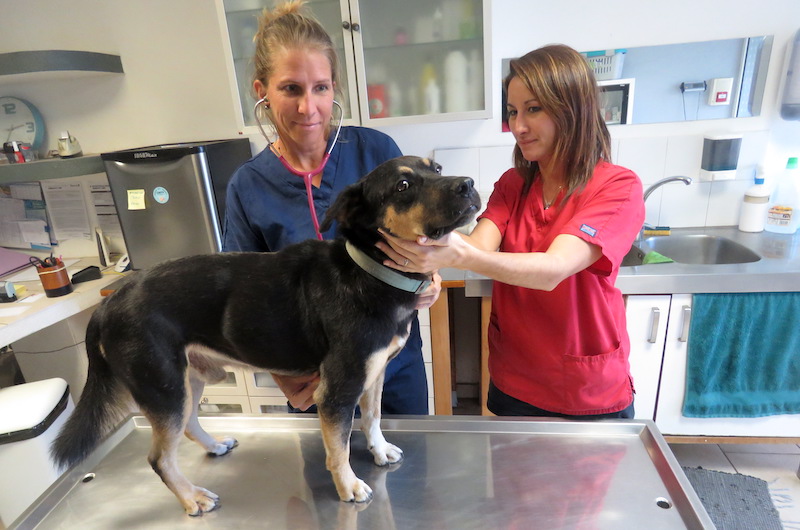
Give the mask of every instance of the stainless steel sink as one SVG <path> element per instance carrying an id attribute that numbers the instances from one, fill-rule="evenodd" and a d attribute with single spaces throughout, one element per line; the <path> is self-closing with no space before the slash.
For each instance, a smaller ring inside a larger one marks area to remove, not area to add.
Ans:
<path id="1" fill-rule="evenodd" d="M 638 246 L 634 246 L 623 261 L 622 266 L 641 265 L 646 254 L 652 251 L 657 252 L 679 263 L 690 264 L 728 264 L 749 263 L 758 261 L 762 258 L 750 249 L 734 241 L 723 237 L 700 234 L 684 235 L 656 236 L 643 240 Z"/>

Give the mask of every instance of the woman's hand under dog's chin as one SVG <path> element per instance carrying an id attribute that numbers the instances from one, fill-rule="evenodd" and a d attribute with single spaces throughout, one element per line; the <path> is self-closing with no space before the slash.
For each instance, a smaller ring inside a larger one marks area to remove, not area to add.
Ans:
<path id="1" fill-rule="evenodd" d="M 385 240 L 375 244 L 390 259 L 383 262 L 385 266 L 404 272 L 427 273 L 447 267 L 451 267 L 458 263 L 457 252 L 458 243 L 462 242 L 460 236 L 454 232 L 448 234 L 436 240 L 421 236 L 416 241 L 410 241 L 398 238 L 380 230 Z"/>

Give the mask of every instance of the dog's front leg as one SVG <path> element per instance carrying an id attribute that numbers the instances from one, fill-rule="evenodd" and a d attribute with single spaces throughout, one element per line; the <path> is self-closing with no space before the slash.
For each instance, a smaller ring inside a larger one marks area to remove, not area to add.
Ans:
<path id="1" fill-rule="evenodd" d="M 350 437 L 353 420 L 354 404 L 352 410 L 347 417 L 341 411 L 329 412 L 322 404 L 318 404 L 318 409 L 323 440 L 326 451 L 326 467 L 331 473 L 341 501 L 362 503 L 370 501 L 372 497 L 372 491 L 370 487 L 356 476 L 349 462 L 350 450 Z"/>
<path id="2" fill-rule="evenodd" d="M 380 425 L 381 413 L 381 399 L 385 372 L 381 371 L 370 387 L 365 390 L 359 402 L 361 409 L 361 428 L 367 439 L 368 447 L 373 454 L 375 463 L 380 466 L 397 463 L 403 459 L 403 451 L 395 445 L 388 443 L 383 435 Z"/>

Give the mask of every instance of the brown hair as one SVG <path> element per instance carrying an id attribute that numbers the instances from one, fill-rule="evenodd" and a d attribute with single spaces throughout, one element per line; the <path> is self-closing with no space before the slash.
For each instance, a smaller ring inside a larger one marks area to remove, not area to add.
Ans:
<path id="1" fill-rule="evenodd" d="M 532 51 L 510 63 L 510 73 L 504 81 L 504 89 L 507 93 L 509 82 L 514 78 L 518 78 L 536 98 L 542 108 L 556 125 L 556 142 L 553 155 L 554 159 L 561 161 L 567 197 L 588 182 L 598 161 L 602 159 L 610 160 L 610 135 L 600 112 L 597 86 L 592 69 L 581 54 L 566 45 L 548 45 Z M 514 147 L 514 166 L 525 181 L 523 193 L 527 192 L 539 173 L 539 163 L 525 160 L 519 146 Z"/>
<path id="2" fill-rule="evenodd" d="M 305 8 L 305 0 L 291 0 L 276 6 L 272 11 L 264 9 L 259 19 L 259 27 L 255 36 L 254 73 L 253 81 L 260 80 L 266 87 L 268 80 L 274 72 L 274 57 L 281 51 L 289 49 L 308 49 L 323 53 L 329 60 L 335 89 L 338 89 L 338 59 L 330 36 L 322 26 Z M 259 99 L 257 93 L 255 99 Z"/>

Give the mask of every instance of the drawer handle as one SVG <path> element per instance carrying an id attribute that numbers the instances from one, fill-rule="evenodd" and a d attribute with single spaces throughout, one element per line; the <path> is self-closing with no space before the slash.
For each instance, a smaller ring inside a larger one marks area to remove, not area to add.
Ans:
<path id="1" fill-rule="evenodd" d="M 681 333 L 678 339 L 680 343 L 681 342 L 687 342 L 688 338 L 691 316 L 691 307 L 685 304 L 682 308 L 682 313 L 683 319 Z"/>
<path id="2" fill-rule="evenodd" d="M 656 343 L 657 337 L 660 318 L 660 309 L 656 307 L 651 307 L 651 327 L 649 336 L 647 340 L 648 343 Z"/>

